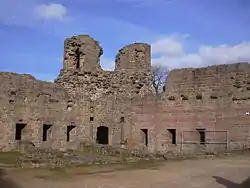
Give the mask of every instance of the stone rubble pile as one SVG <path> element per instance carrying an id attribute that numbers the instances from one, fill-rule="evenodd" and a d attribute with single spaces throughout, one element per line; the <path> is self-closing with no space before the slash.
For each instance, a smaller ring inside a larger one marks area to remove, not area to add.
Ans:
<path id="1" fill-rule="evenodd" d="M 62 151 L 49 149 L 40 149 L 33 147 L 35 148 L 29 148 L 29 150 L 24 153 L 25 154 L 20 157 L 19 158 L 19 162 L 22 167 L 24 167 L 28 164 L 29 165 L 31 165 L 31 167 L 50 167 L 54 168 L 55 167 L 59 168 L 62 167 L 73 166 L 91 164 L 97 164 L 103 162 L 98 157 L 94 156 L 80 156 L 73 152 Z"/>
<path id="2" fill-rule="evenodd" d="M 21 167 L 26 167 L 39 168 L 43 167 L 56 168 L 61 168 L 65 167 L 86 165 L 101 164 L 120 164 L 144 161 L 170 160 L 175 159 L 185 159 L 200 156 L 196 155 L 185 155 L 181 153 L 177 153 L 169 151 L 162 153 L 150 153 L 146 151 L 133 149 L 126 149 L 118 147 L 107 145 L 100 145 L 81 142 L 76 150 L 72 150 L 62 151 L 45 148 L 37 148 L 33 145 L 27 142 L 22 152 L 24 154 L 19 157 L 19 163 Z M 213 153 L 204 153 L 201 157 L 213 157 L 217 154 Z"/>
<path id="3" fill-rule="evenodd" d="M 141 160 L 166 160 L 170 159 L 185 158 L 179 153 L 175 153 L 170 151 L 166 152 L 163 153 L 159 152 L 154 153 L 145 151 L 146 150 L 132 149 L 126 149 L 109 145 L 102 145 L 86 143 L 80 143 L 78 150 L 83 151 L 94 152 L 102 154 L 100 155 L 119 156 L 127 160 L 127 161 L 131 161 L 128 159 L 136 160 L 134 159 Z"/>
<path id="4" fill-rule="evenodd" d="M 62 151 L 45 148 L 36 148 L 34 145 L 26 143 L 26 144 L 22 152 L 24 154 L 19 157 L 19 165 L 22 167 L 26 167 L 39 168 L 43 167 L 58 168 L 73 166 L 87 165 L 98 164 L 119 164 L 135 162 L 142 160 L 161 160 L 168 159 L 164 155 L 160 154 L 151 154 L 143 151 L 137 150 L 131 150 L 113 147 L 111 146 L 96 145 L 92 144 L 82 143 L 79 145 L 78 150 L 72 150 Z"/>

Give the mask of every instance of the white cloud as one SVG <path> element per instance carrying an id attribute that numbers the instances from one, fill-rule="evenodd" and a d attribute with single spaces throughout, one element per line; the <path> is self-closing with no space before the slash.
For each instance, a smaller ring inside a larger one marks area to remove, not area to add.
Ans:
<path id="1" fill-rule="evenodd" d="M 166 37 L 161 38 L 154 42 L 152 45 L 153 54 L 156 55 L 162 55 L 175 56 L 179 56 L 184 54 L 184 51 L 183 46 L 181 42 L 184 39 L 188 37 L 188 35 L 181 35 L 173 34 L 173 35 Z"/>
<path id="2" fill-rule="evenodd" d="M 63 21 L 67 14 L 67 10 L 66 7 L 60 4 L 51 4 L 45 5 L 47 4 L 40 4 L 42 5 L 38 5 L 35 10 L 38 16 L 45 19 L 53 19 L 60 20 Z"/>
<path id="3" fill-rule="evenodd" d="M 250 41 L 237 44 L 233 45 L 225 45 L 227 44 L 217 46 L 213 46 L 201 45 L 198 50 L 192 53 L 187 52 L 184 47 L 184 44 L 186 37 L 167 36 L 156 41 L 152 43 L 152 57 L 153 55 L 152 62 L 154 64 L 161 64 L 167 66 L 172 69 L 175 68 L 180 68 L 193 67 L 195 68 L 205 66 L 220 64 L 227 64 L 241 62 L 250 62 Z M 158 55 L 155 57 L 153 56 Z"/>
<path id="4" fill-rule="evenodd" d="M 68 26 L 72 20 L 68 13 L 67 8 L 60 4 L 39 4 L 41 0 L 27 0 L 23 1 L 17 0 L 0 0 L 0 24 L 11 26 L 20 26 L 30 28 L 38 28 L 46 32 L 65 33 L 65 29 L 67 31 L 72 28 Z M 62 21 L 64 22 L 59 22 Z"/>

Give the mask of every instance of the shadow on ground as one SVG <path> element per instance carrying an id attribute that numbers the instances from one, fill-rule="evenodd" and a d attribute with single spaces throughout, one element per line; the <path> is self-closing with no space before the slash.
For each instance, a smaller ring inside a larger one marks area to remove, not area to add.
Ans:
<path id="1" fill-rule="evenodd" d="M 21 187 L 17 185 L 17 184 L 10 180 L 4 177 L 6 174 L 4 170 L 2 169 L 0 169 L 0 188 L 21 188 Z"/>
<path id="2" fill-rule="evenodd" d="M 239 184 L 233 182 L 224 178 L 216 176 L 213 176 L 213 177 L 216 181 L 216 182 L 225 186 L 225 188 L 250 188 L 250 177 L 246 179 L 246 180 Z"/>

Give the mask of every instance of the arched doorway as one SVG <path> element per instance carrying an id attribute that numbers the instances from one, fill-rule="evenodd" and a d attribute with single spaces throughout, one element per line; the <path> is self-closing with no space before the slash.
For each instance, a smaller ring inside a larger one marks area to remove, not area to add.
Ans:
<path id="1" fill-rule="evenodd" d="M 109 142 L 109 128 L 105 126 L 99 126 L 97 129 L 96 141 L 98 144 L 102 144 L 107 145 Z"/>

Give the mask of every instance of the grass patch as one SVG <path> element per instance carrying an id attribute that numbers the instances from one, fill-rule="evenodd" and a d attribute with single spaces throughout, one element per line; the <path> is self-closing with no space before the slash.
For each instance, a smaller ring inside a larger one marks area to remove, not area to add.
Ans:
<path id="1" fill-rule="evenodd" d="M 75 167 L 65 168 L 44 169 L 44 170 L 37 173 L 34 173 L 36 178 L 39 178 L 47 180 L 63 180 L 72 179 L 73 177 L 85 175 L 92 175 L 96 174 L 113 172 L 117 171 L 145 169 L 154 170 L 158 170 L 161 165 L 162 167 L 162 161 L 140 161 L 136 162 L 123 164 L 112 164 L 92 165 L 83 165 Z"/>
<path id="2" fill-rule="evenodd" d="M 18 160 L 18 157 L 22 155 L 21 153 L 17 152 L 0 152 L 0 163 L 10 165 L 16 165 Z"/>

